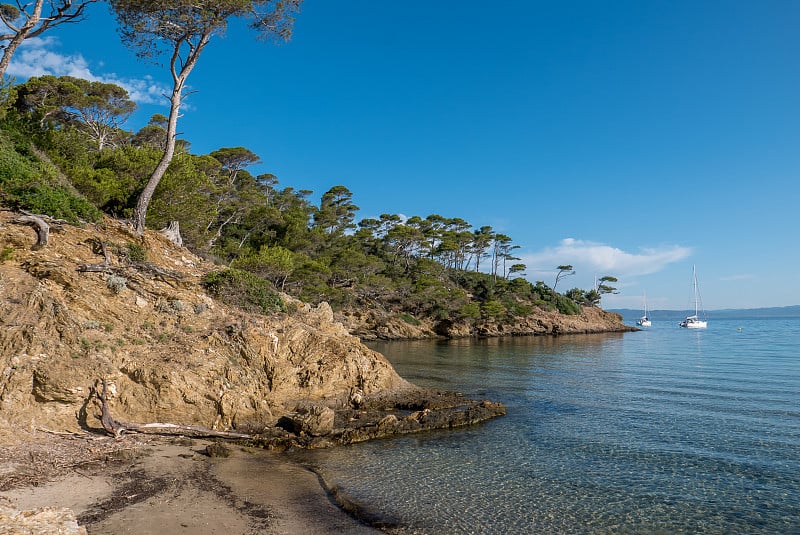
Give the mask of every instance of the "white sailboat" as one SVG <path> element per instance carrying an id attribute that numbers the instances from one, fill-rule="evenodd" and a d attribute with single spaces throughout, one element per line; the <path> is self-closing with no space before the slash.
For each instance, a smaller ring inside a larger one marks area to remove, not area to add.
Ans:
<path id="1" fill-rule="evenodd" d="M 701 309 L 701 302 L 698 288 L 696 272 L 696 267 L 693 265 L 693 287 L 694 295 L 695 313 L 686 317 L 683 321 L 678 324 L 682 327 L 692 329 L 702 329 L 707 328 L 707 321 L 704 319 L 700 320 L 699 312 Z"/>
<path id="2" fill-rule="evenodd" d="M 646 295 L 642 297 L 644 301 L 643 315 L 637 320 L 636 324 L 643 327 L 649 327 L 653 324 L 649 318 L 647 308 Z"/>

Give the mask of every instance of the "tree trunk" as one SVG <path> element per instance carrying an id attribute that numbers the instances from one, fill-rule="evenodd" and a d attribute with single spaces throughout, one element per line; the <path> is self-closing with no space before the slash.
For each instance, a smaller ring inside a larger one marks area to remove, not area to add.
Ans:
<path id="1" fill-rule="evenodd" d="M 182 236 L 181 238 L 179 223 L 178 221 L 170 221 L 166 227 L 159 232 L 176 245 L 181 246 L 183 245 Z"/>
<path id="2" fill-rule="evenodd" d="M 133 212 L 133 219 L 135 231 L 139 235 L 144 234 L 147 210 L 156 188 L 166 172 L 174 156 L 177 132 L 177 122 L 182 96 L 183 83 L 186 77 L 176 79 L 170 102 L 170 113 L 167 134 L 167 141 L 165 151 L 157 166 L 151 175 L 145 187 L 139 197 Z"/>
<path id="3" fill-rule="evenodd" d="M 203 427 L 159 422 L 141 424 L 141 423 L 119 421 L 114 419 L 110 411 L 107 398 L 107 384 L 104 378 L 102 384 L 102 392 L 94 391 L 94 395 L 101 401 L 101 410 L 100 421 L 105 431 L 117 438 L 126 432 L 133 432 L 164 435 L 173 435 L 199 437 L 212 437 L 234 439 L 250 439 L 254 437 L 249 434 L 215 430 Z"/>
<path id="4" fill-rule="evenodd" d="M 43 6 L 44 0 L 36 0 L 34 7 L 33 13 L 17 31 L 12 39 L 9 40 L 0 59 L 0 81 L 4 77 L 5 73 L 16 50 L 27 37 L 30 32 L 41 19 L 41 13 Z"/>
<path id="5" fill-rule="evenodd" d="M 133 223 L 136 233 L 141 236 L 144 232 L 147 210 L 153 195 L 160 181 L 166 172 L 174 156 L 177 134 L 177 123 L 186 80 L 194 67 L 203 49 L 210 39 L 212 28 L 208 27 L 202 35 L 196 47 L 182 40 L 176 41 L 170 64 L 174 84 L 170 100 L 170 112 L 168 121 L 166 147 L 164 154 L 156 167 L 139 197 L 133 212 Z M 185 43 L 190 49 L 184 64 L 180 57 L 180 50 Z M 177 65 L 182 65 L 179 71 Z"/>

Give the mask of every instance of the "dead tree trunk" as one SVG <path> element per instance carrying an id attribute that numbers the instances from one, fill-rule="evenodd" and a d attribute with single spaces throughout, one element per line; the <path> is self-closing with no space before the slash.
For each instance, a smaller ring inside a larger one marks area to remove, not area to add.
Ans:
<path id="1" fill-rule="evenodd" d="M 102 393 L 93 392 L 101 402 L 101 414 L 99 418 L 105 431 L 118 437 L 127 432 L 136 432 L 146 434 L 171 435 L 198 437 L 209 437 L 233 439 L 252 439 L 252 435 L 248 434 L 215 430 L 202 427 L 157 422 L 144 424 L 138 423 L 117 421 L 112 417 L 107 400 L 107 385 L 105 380 L 102 380 Z"/>
<path id="2" fill-rule="evenodd" d="M 14 221 L 14 223 L 23 224 L 33 226 L 37 233 L 37 241 L 33 248 L 37 249 L 45 247 L 48 243 L 49 238 L 50 226 L 40 217 L 32 215 L 18 216 Z"/>
<path id="3" fill-rule="evenodd" d="M 166 237 L 173 243 L 176 245 L 181 246 L 183 245 L 182 236 L 181 238 L 179 223 L 178 221 L 170 221 L 166 227 L 159 231 L 159 233 Z"/>

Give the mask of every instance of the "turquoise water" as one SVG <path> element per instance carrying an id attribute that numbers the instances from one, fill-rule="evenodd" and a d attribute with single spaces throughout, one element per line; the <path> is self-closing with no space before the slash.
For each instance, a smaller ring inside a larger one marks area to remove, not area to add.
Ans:
<path id="1" fill-rule="evenodd" d="M 401 533 L 800 533 L 800 319 L 710 320 L 707 331 L 680 330 L 676 320 L 658 321 L 647 331 L 619 334 L 371 344 L 388 357 L 401 375 L 421 386 L 459 390 L 472 397 L 501 401 L 509 407 L 507 416 L 464 430 L 430 433 L 302 454 L 304 460 L 318 467 L 326 480 L 355 501 L 368 505 L 396 525 L 386 531 Z"/>

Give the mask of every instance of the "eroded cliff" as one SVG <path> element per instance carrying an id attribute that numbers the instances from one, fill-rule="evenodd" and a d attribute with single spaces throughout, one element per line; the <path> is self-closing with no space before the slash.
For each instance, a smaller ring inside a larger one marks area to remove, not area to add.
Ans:
<path id="1" fill-rule="evenodd" d="M 414 386 L 400 378 L 385 358 L 364 345 L 335 321 L 326 303 L 313 308 L 288 298 L 290 312 L 267 316 L 244 313 L 211 298 L 200 285 L 201 276 L 215 268 L 152 231 L 138 238 L 125 224 L 108 219 L 103 225 L 68 226 L 52 232 L 48 246 L 35 249 L 36 235 L 30 227 L 13 223 L 15 215 L 4 210 L 0 215 L 0 325 L 0 432 L 10 435 L 25 429 L 75 430 L 99 426 L 92 390 L 105 378 L 114 415 L 129 421 L 166 421 L 224 429 L 247 426 L 271 425 L 302 404 L 317 403 L 334 407 L 346 405 L 353 390 L 369 394 L 414 390 Z M 118 254 L 132 243 L 145 250 L 148 263 L 133 263 Z M 101 263 L 108 259 L 114 271 L 81 271 L 82 266 Z M 111 285 L 110 274 L 125 280 Z M 109 254 L 104 260 L 101 243 Z"/>

